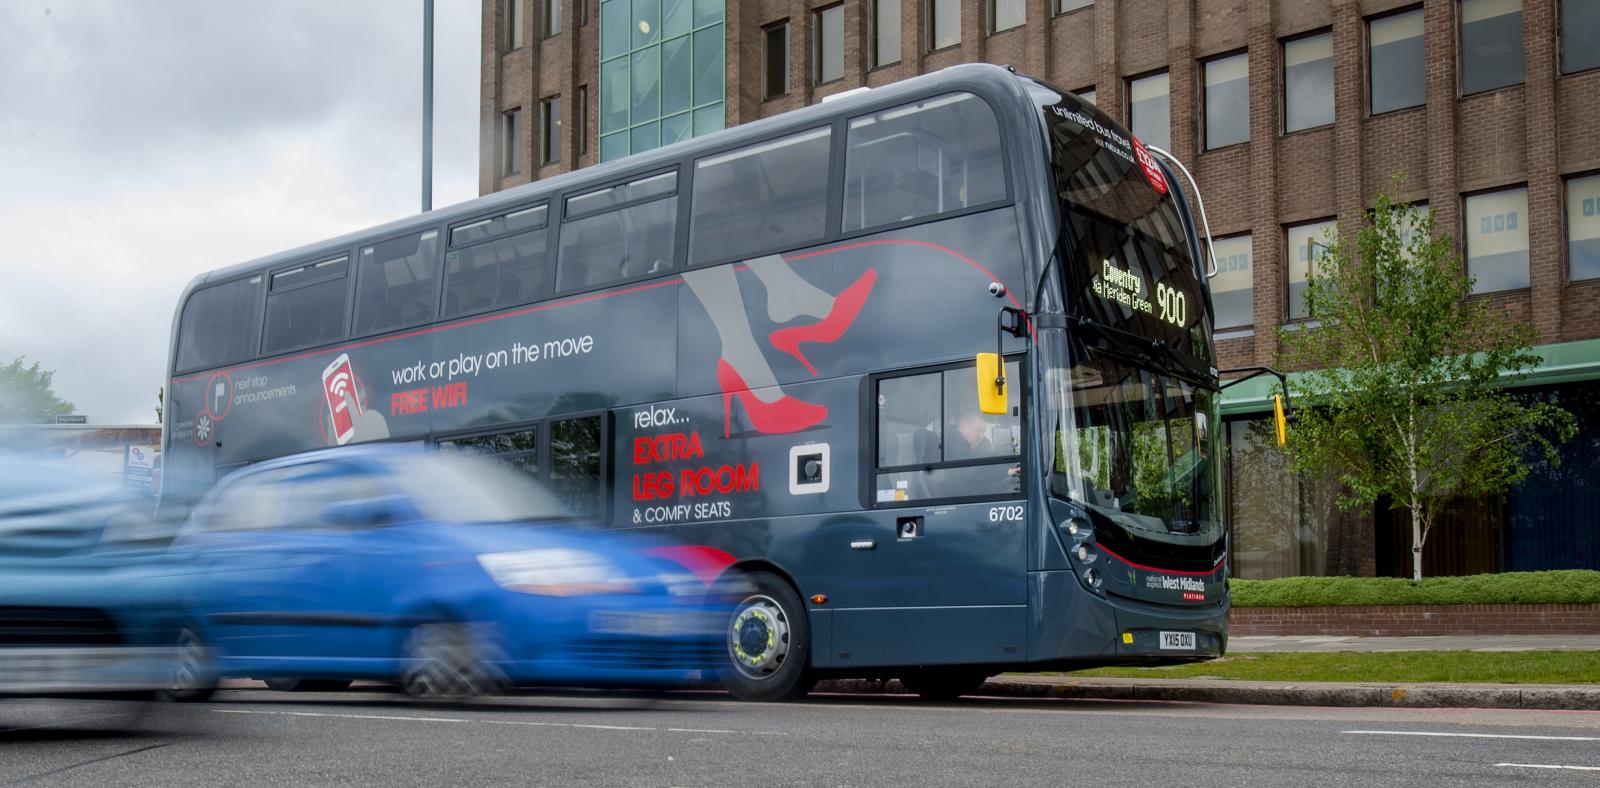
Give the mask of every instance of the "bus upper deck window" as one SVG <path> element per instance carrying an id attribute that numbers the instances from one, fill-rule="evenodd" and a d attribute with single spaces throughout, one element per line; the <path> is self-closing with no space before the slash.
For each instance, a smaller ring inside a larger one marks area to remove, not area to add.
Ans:
<path id="1" fill-rule="evenodd" d="M 437 275 L 440 264 L 438 253 L 439 230 L 430 230 L 417 235 L 408 235 L 362 248 L 359 258 L 356 304 L 356 329 L 358 334 L 371 334 L 430 321 L 434 318 Z"/>
<path id="2" fill-rule="evenodd" d="M 256 323 L 261 295 L 262 276 L 257 275 L 197 290 L 189 297 L 180 322 L 176 366 L 180 372 L 242 361 L 252 355 L 256 336 Z"/>
<path id="3" fill-rule="evenodd" d="M 831 131 L 822 127 L 702 159 L 696 163 L 690 225 L 690 258 L 694 264 L 741 258 L 772 249 L 786 250 L 821 239 L 825 235 Z"/>
<path id="4" fill-rule="evenodd" d="M 1006 194 L 997 120 L 987 103 L 972 94 L 957 93 L 898 107 L 850 120 L 846 161 L 843 230 L 849 232 L 955 211 L 1003 200 Z"/>

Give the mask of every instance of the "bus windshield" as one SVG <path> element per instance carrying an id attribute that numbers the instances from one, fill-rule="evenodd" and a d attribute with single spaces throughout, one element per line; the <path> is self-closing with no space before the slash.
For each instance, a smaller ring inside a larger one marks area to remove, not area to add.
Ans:
<path id="1" fill-rule="evenodd" d="M 1069 330 L 1068 342 L 1047 353 L 1045 393 L 1055 451 L 1050 489 L 1125 526 L 1146 532 L 1190 534 L 1218 527 L 1214 434 L 1217 403 L 1210 308 L 1201 271 L 1194 261 L 1199 248 L 1175 201 L 1180 194 L 1145 148 L 1095 107 L 1076 97 L 1035 83 L 1030 86 L 1048 136 L 1059 215 L 1058 269 Z"/>
<path id="2" fill-rule="evenodd" d="M 1218 527 L 1217 449 L 1214 430 L 1215 392 L 1167 374 L 1132 366 L 1083 342 L 1073 342 L 1070 362 L 1053 367 L 1047 377 L 1047 397 L 1055 447 L 1051 476 L 1051 493 L 1080 504 L 1125 526 L 1155 533 L 1194 533 Z"/>

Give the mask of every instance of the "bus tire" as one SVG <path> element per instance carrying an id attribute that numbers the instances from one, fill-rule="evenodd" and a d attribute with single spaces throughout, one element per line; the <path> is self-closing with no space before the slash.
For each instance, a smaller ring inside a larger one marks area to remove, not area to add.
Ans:
<path id="1" fill-rule="evenodd" d="M 956 668 L 926 668 L 902 675 L 900 680 L 910 692 L 918 695 L 925 700 L 943 701 L 954 700 L 962 696 L 978 693 L 990 675 L 987 671 Z"/>
<path id="2" fill-rule="evenodd" d="M 750 586 L 734 609 L 728 627 L 724 630 L 725 654 L 718 673 L 724 687 L 738 700 L 779 701 L 804 697 L 816 682 L 807 665 L 810 646 L 808 618 L 798 593 L 783 579 L 771 573 L 757 571 L 747 577 Z"/>

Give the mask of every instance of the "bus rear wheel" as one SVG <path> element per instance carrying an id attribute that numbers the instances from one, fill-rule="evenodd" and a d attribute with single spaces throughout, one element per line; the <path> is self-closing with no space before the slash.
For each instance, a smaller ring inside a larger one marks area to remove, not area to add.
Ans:
<path id="1" fill-rule="evenodd" d="M 991 675 L 987 671 L 955 668 L 930 668 L 911 672 L 901 677 L 901 681 L 908 690 L 926 700 L 953 700 L 963 696 L 977 693 Z"/>
<path id="2" fill-rule="evenodd" d="M 726 659 L 718 672 L 723 685 L 734 697 L 742 700 L 769 701 L 793 699 L 805 696 L 816 683 L 806 665 L 810 647 L 808 619 L 798 593 L 783 579 L 766 572 L 754 572 L 747 578 L 751 586 L 734 610 L 724 637 L 726 641 Z"/>

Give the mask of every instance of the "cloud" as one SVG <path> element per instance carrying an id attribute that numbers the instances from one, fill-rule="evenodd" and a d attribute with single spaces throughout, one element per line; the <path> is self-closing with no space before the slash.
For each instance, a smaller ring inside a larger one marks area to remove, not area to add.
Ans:
<path id="1" fill-rule="evenodd" d="M 0 76 L 0 239 L 0 358 L 24 354 L 56 370 L 56 391 L 96 422 L 149 422 L 164 374 L 172 311 L 184 283 L 203 272 L 416 213 L 420 178 L 420 4 L 383 2 L 292 2 L 248 4 L 161 0 L 154 2 L 7 3 L 0 7 L 0 47 L 12 64 Z M 471 0 L 441 0 L 436 11 L 436 206 L 476 196 L 479 6 Z"/>

